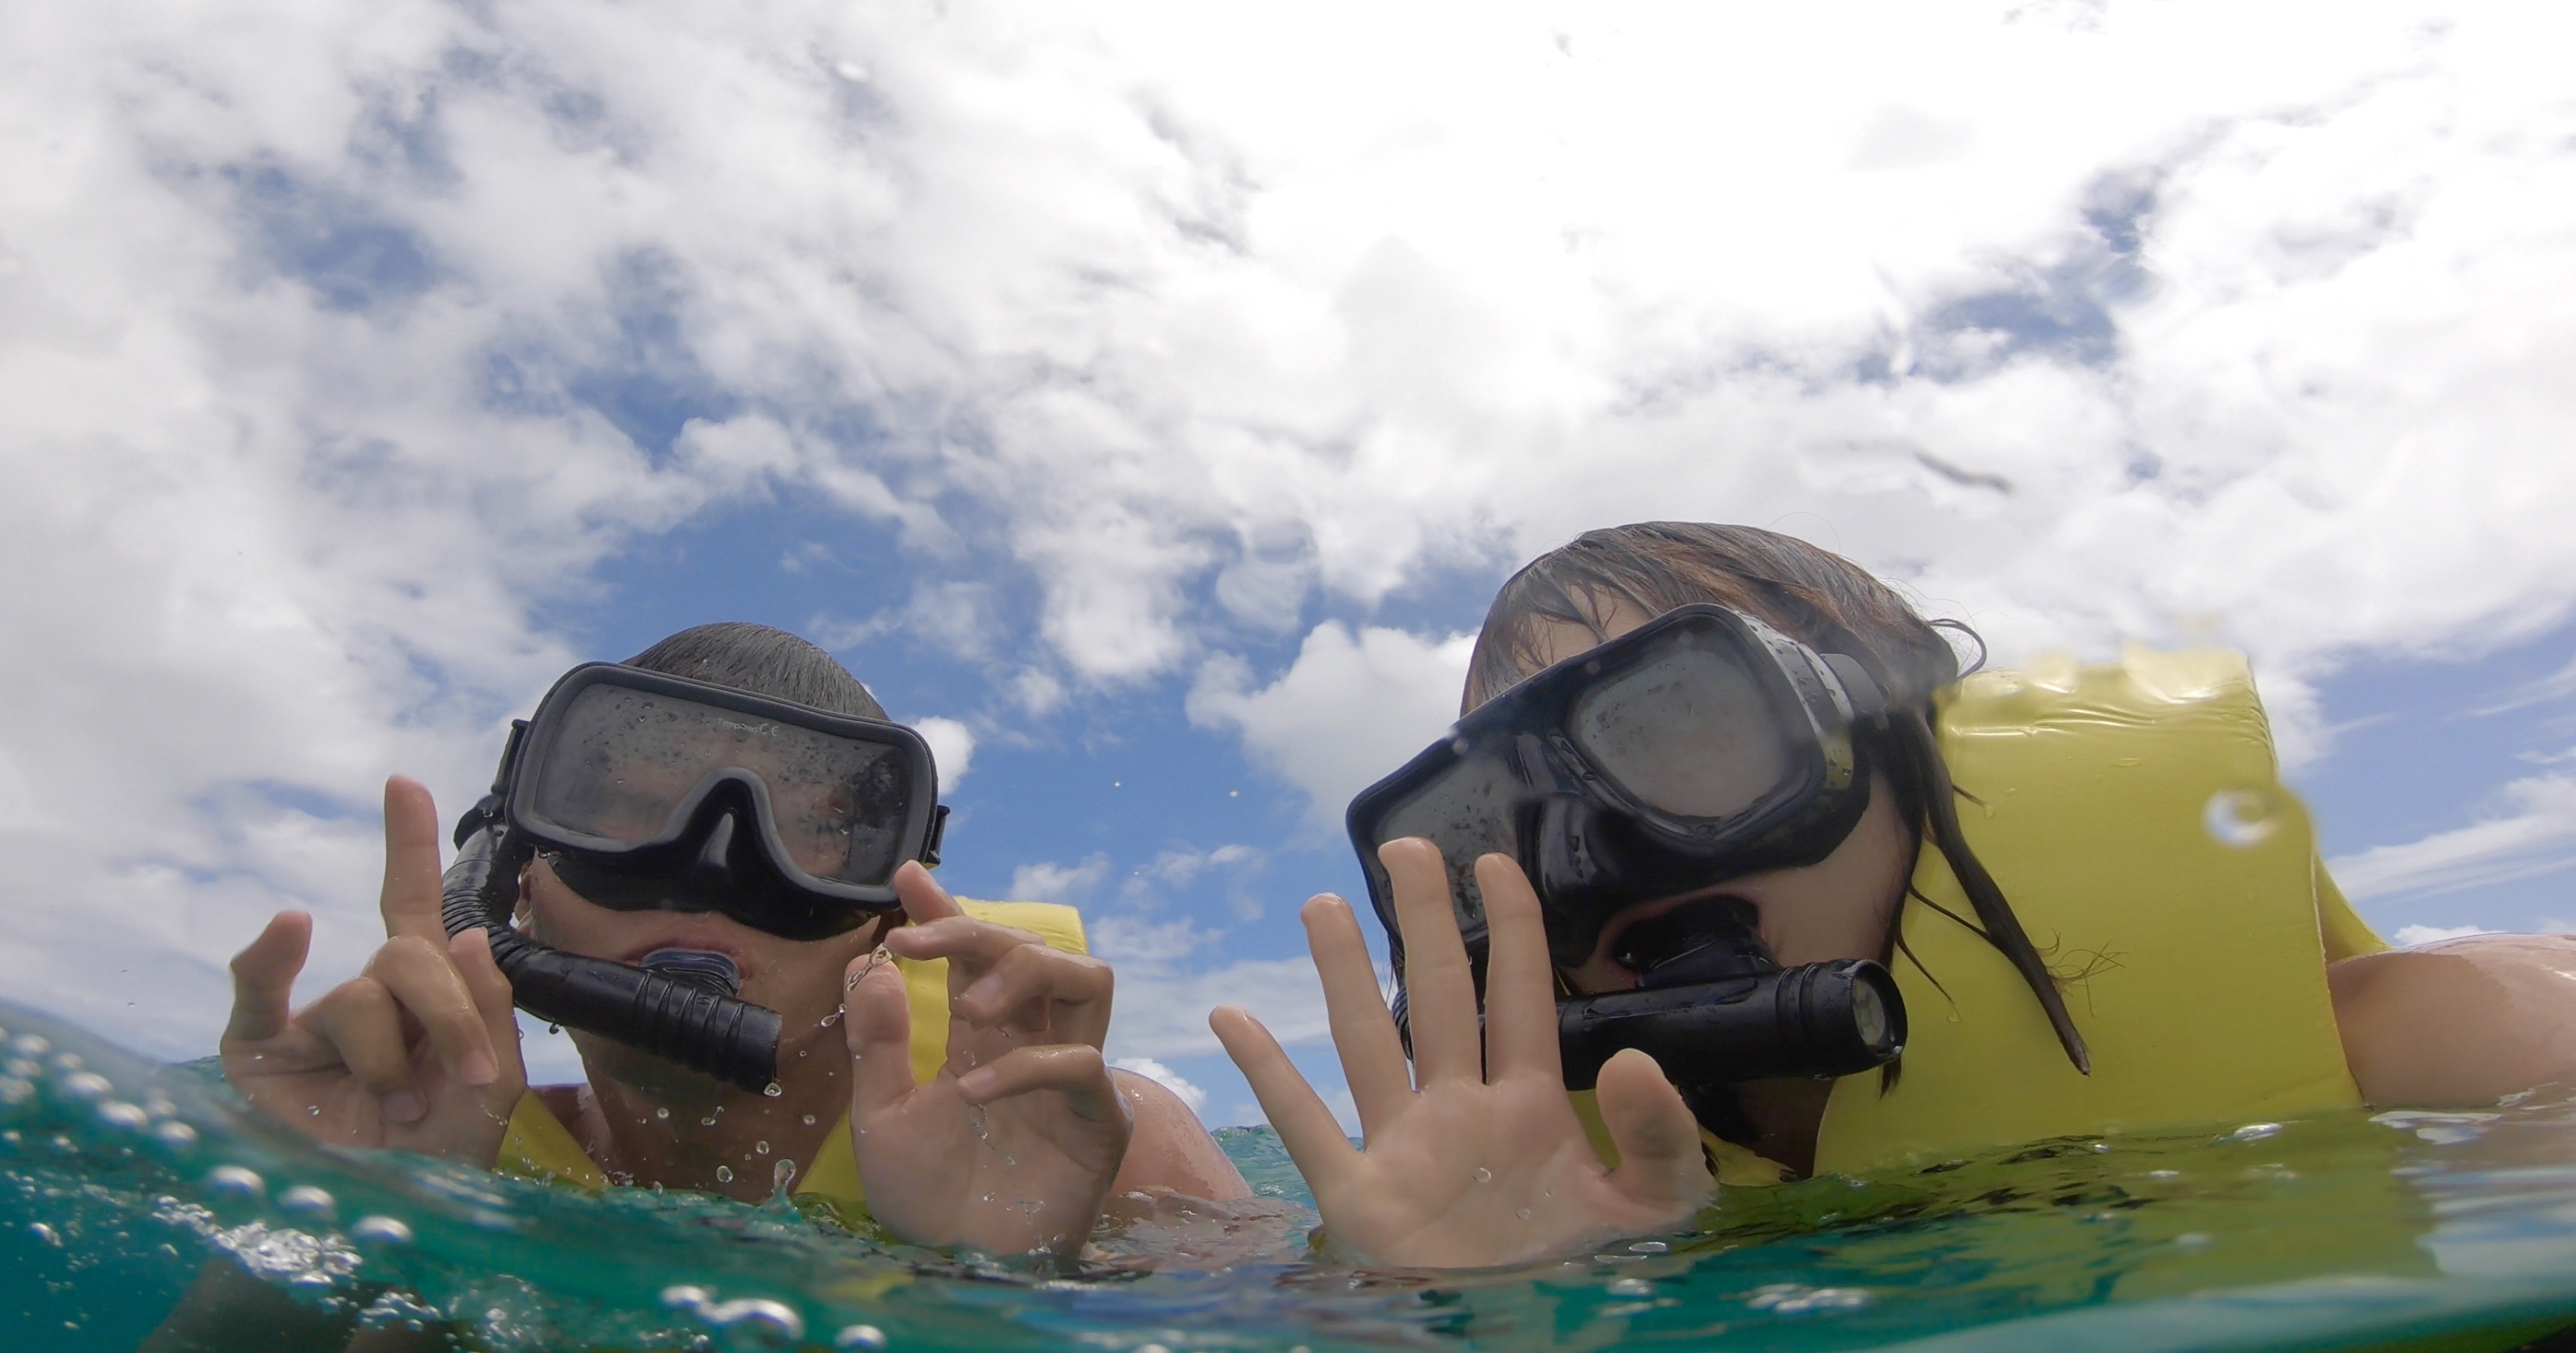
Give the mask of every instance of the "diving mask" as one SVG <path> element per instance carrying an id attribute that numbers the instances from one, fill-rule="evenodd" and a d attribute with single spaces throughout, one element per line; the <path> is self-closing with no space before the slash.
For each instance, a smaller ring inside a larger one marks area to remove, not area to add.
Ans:
<path id="1" fill-rule="evenodd" d="M 910 729 L 616 664 L 596 663 L 574 668 L 548 693 L 531 720 L 515 726 L 497 789 L 510 827 L 582 897 L 610 909 L 720 912 L 757 929 L 798 941 L 838 934 L 898 905 L 890 880 L 899 864 L 915 858 L 934 865 L 947 811 L 936 804 L 936 774 L 927 745 Z"/>
<path id="2" fill-rule="evenodd" d="M 483 928 L 518 1005 L 539 1017 L 614 1039 L 750 1091 L 774 1081 L 781 1024 L 777 1012 L 738 999 L 739 974 L 722 954 L 660 950 L 635 965 L 555 951 L 512 926 L 521 868 L 536 854 L 582 897 L 611 909 L 716 912 L 788 940 L 814 940 L 844 933 L 899 906 L 891 876 L 907 859 L 935 865 L 945 819 L 930 750 L 912 730 L 615 663 L 577 666 L 553 686 L 531 719 L 514 724 L 492 792 L 459 822 L 441 910 L 449 932 Z"/>
<path id="3" fill-rule="evenodd" d="M 1887 697 L 1858 659 L 1817 651 L 1757 618 L 1723 606 L 1692 604 L 1531 676 L 1462 718 L 1445 738 L 1354 799 L 1346 817 L 1380 920 L 1398 937 L 1392 884 L 1376 853 L 1385 842 L 1415 835 L 1432 840 L 1446 860 L 1459 927 L 1481 973 L 1486 927 L 1473 862 L 1491 852 L 1516 858 L 1539 895 L 1551 960 L 1567 969 L 1587 962 L 1612 916 L 1636 903 L 1697 892 L 1757 872 L 1816 864 L 1845 841 L 1869 804 L 1868 731 L 1882 720 Z M 1839 1076 L 1887 1062 L 1903 1045 L 1903 1003 L 1883 966 L 1863 959 L 1780 969 L 1754 931 L 1748 905 L 1721 897 L 1690 902 L 1618 935 L 1621 962 L 1641 976 L 1636 990 L 1560 1001 L 1560 1046 L 1570 1087 L 1585 1089 L 1612 1052 L 1631 1045 L 1651 1052 L 1677 1082 L 1712 1084 L 1790 1075 Z"/>

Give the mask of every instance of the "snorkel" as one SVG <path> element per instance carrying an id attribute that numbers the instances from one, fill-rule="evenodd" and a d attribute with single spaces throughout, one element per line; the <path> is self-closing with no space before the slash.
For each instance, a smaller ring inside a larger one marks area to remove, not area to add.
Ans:
<path id="1" fill-rule="evenodd" d="M 458 823 L 443 892 L 443 921 L 451 935 L 480 926 L 520 1008 L 549 1021 L 607 1038 L 748 1091 L 775 1084 L 782 1020 L 776 1011 L 739 999 L 740 974 L 726 955 L 677 947 L 653 951 L 635 965 L 556 950 L 513 924 L 523 869 L 541 857 L 573 893 L 607 910 L 717 913 L 784 940 L 811 941 L 847 933 L 900 907 L 890 878 L 907 859 L 935 866 L 946 817 L 928 747 L 910 728 L 618 663 L 577 666 L 554 685 L 530 720 L 515 721 L 490 793 Z"/>

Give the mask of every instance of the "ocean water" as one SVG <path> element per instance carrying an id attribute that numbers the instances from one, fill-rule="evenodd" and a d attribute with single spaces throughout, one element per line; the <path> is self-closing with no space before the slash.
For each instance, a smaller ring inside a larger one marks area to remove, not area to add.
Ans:
<path id="1" fill-rule="evenodd" d="M 495 1349 L 1082 1349 L 1156 1351 L 1366 1348 L 1533 1350 L 1660 1346 L 1761 1350 L 2506 1348 L 2576 1323 L 2576 1103 L 2541 1096 L 2480 1112 L 2361 1115 L 2041 1143 L 1898 1175 L 1731 1192 L 1693 1233 L 1623 1242 L 1574 1262 L 1466 1275 L 1355 1269 L 1311 1248 L 1309 1199 L 1266 1130 L 1223 1134 L 1262 1200 L 1099 1235 L 1101 1263 L 1058 1271 L 954 1258 L 806 1219 L 793 1208 L 628 1190 L 586 1196 L 391 1154 L 329 1152 L 243 1110 L 204 1066 L 157 1066 L 44 1017 L 0 1006 L 0 1350 L 134 1349 L 219 1255 L 250 1291 L 239 1348 L 337 1347 L 356 1325 L 444 1328 L 457 1347 Z M 1151 1271 L 1179 1254 L 1221 1268 Z"/>

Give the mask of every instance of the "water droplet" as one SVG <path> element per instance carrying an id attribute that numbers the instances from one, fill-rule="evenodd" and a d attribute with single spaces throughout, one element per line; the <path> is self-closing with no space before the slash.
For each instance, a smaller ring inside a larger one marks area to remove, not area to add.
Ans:
<path id="1" fill-rule="evenodd" d="M 755 1148 L 756 1154 L 762 1155 L 766 1155 L 770 1153 L 770 1144 L 765 1140 L 756 1141 Z"/>
<path id="2" fill-rule="evenodd" d="M 719 1183 L 731 1182 L 734 1177 L 733 1170 L 728 1166 L 720 1165 L 716 1168 L 715 1176 Z"/>
<path id="3" fill-rule="evenodd" d="M 666 1106 L 660 1106 L 655 1109 L 654 1116 L 656 1120 L 667 1121 L 670 1117 L 670 1109 Z"/>
<path id="4" fill-rule="evenodd" d="M 2263 1140 L 2280 1134 L 2283 1130 L 2283 1124 L 2266 1122 L 2249 1124 L 2222 1135 L 2216 1140 L 2222 1144 L 2243 1143 Z"/>
<path id="5" fill-rule="evenodd" d="M 725 1337 L 734 1347 L 748 1349 L 785 1348 L 801 1341 L 806 1323 L 795 1309 L 778 1301 L 756 1298 L 744 1298 L 722 1302 L 705 1308 L 698 1315 L 702 1321 Z"/>
<path id="6" fill-rule="evenodd" d="M 716 1121 L 716 1117 L 712 1114 L 705 1117 L 700 1120 L 702 1126 L 711 1127 L 715 1125 Z"/>
<path id="7" fill-rule="evenodd" d="M 981 1196 L 981 1201 L 988 1204 L 996 1201 L 995 1193 L 987 1192 Z"/>
<path id="8" fill-rule="evenodd" d="M 549 1022 L 547 1029 L 548 1035 L 559 1035 L 563 1033 L 564 1026 L 560 1023 L 556 1022 Z"/>
<path id="9" fill-rule="evenodd" d="M 1626 1247 L 1631 1253 L 1646 1254 L 1665 1254 L 1670 1248 L 1666 1242 L 1651 1240 L 1642 1240 L 1630 1244 Z"/>
<path id="10" fill-rule="evenodd" d="M 2240 849 L 2249 848 L 2269 838 L 2279 826 L 2281 811 L 2277 791 L 2269 789 L 2221 790 L 2210 797 L 2204 812 L 2204 825 L 2209 835 L 2223 845 Z"/>
<path id="11" fill-rule="evenodd" d="M 815 1115 L 809 1113 L 802 1116 L 802 1123 L 807 1126 L 814 1126 L 817 1120 Z"/>
<path id="12" fill-rule="evenodd" d="M 1532 1209 L 1525 1207 L 1518 1208 L 1515 1214 L 1518 1219 L 1525 1221 L 1530 1220 L 1533 1214 Z"/>
<path id="13" fill-rule="evenodd" d="M 221 1197 L 243 1199 L 259 1197 L 265 1190 L 265 1181 L 255 1172 L 239 1165 L 222 1165 L 209 1172 L 204 1182 L 209 1192 Z"/>
<path id="14" fill-rule="evenodd" d="M 336 1206 L 334 1198 L 326 1191 L 313 1185 L 298 1185 L 287 1190 L 278 1197 L 277 1204 L 281 1210 L 314 1217 L 325 1217 L 331 1214 Z"/>
<path id="15" fill-rule="evenodd" d="M 789 1188 L 797 1172 L 797 1166 L 793 1160 L 782 1158 L 773 1166 L 773 1190 L 783 1192 Z"/>
<path id="16" fill-rule="evenodd" d="M 837 1350 L 881 1350 L 887 1346 L 887 1337 L 879 1327 L 871 1324 L 854 1324 L 838 1331 L 833 1338 L 832 1347 Z"/>
<path id="17" fill-rule="evenodd" d="M 774 1081 L 765 1086 L 762 1093 L 768 1098 L 780 1098 L 783 1094 L 783 1087 L 778 1083 Z"/>
<path id="18" fill-rule="evenodd" d="M 396 1218 L 381 1215 L 364 1217 L 351 1226 L 349 1233 L 352 1239 L 363 1244 L 382 1246 L 400 1246 L 410 1244 L 414 1237 L 413 1229 L 406 1223 Z"/>
<path id="19" fill-rule="evenodd" d="M 1491 1183 L 1494 1177 L 1489 1168 L 1479 1166 L 1475 1170 L 1472 1175 L 1478 1183 Z"/>
<path id="20" fill-rule="evenodd" d="M 820 1021 L 821 1027 L 832 1027 L 840 1021 L 845 1013 L 844 1009 L 837 1008 Z"/>

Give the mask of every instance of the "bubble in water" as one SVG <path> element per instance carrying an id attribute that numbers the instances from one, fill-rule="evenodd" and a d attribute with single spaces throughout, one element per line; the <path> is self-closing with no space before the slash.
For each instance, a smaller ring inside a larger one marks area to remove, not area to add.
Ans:
<path id="1" fill-rule="evenodd" d="M 12 1077 L 30 1080 L 40 1079 L 44 1073 L 44 1067 L 40 1062 L 25 1058 L 12 1058 L 7 1061 L 2 1068 Z"/>
<path id="2" fill-rule="evenodd" d="M 734 1177 L 733 1170 L 728 1166 L 720 1165 L 716 1168 L 715 1175 L 719 1182 L 731 1182 Z"/>
<path id="3" fill-rule="evenodd" d="M 806 1323 L 795 1309 L 781 1302 L 758 1298 L 743 1298 L 723 1302 L 704 1308 L 699 1318 L 737 1348 L 753 1349 L 786 1348 L 802 1340 Z"/>
<path id="4" fill-rule="evenodd" d="M 84 1065 L 83 1059 L 75 1053 L 63 1052 L 52 1058 L 52 1064 L 56 1070 L 66 1072 L 80 1071 Z"/>
<path id="5" fill-rule="evenodd" d="M 666 1287 L 659 1295 L 659 1299 L 664 1308 L 696 1314 L 707 1308 L 713 1300 L 712 1293 L 702 1286 L 684 1284 Z"/>
<path id="6" fill-rule="evenodd" d="M 126 1131 L 139 1131 L 150 1124 L 150 1114 L 142 1106 L 122 1101 L 110 1100 L 99 1105 L 97 1116 L 101 1123 L 109 1127 Z"/>
<path id="7" fill-rule="evenodd" d="M 1628 1297 L 1652 1296 L 1652 1285 L 1643 1279 L 1631 1278 L 1622 1278 L 1607 1284 L 1607 1290 L 1613 1295 Z"/>
<path id="8" fill-rule="evenodd" d="M 22 1034 L 10 1040 L 9 1050 L 21 1058 L 33 1058 L 40 1057 L 51 1050 L 51 1044 L 41 1036 L 30 1034 Z"/>
<path id="9" fill-rule="evenodd" d="M 239 1199 L 256 1198 L 264 1192 L 265 1182 L 256 1172 L 238 1165 L 223 1165 L 214 1169 L 206 1176 L 205 1185 L 208 1191 L 220 1197 Z"/>
<path id="10" fill-rule="evenodd" d="M 2204 825 L 2209 835 L 2222 844 L 2237 849 L 2249 848 L 2267 839 L 2279 827 L 2280 811 L 2276 791 L 2264 789 L 2221 790 L 2210 797 L 2204 812 Z"/>
<path id="11" fill-rule="evenodd" d="M 410 1244 L 414 1238 L 413 1230 L 408 1224 L 396 1218 L 385 1216 L 369 1216 L 360 1219 L 350 1227 L 349 1233 L 352 1239 L 360 1243 L 379 1246 L 400 1246 Z"/>
<path id="12" fill-rule="evenodd" d="M 58 1248 L 63 1244 L 60 1235 L 52 1226 L 44 1223 L 33 1223 L 28 1228 L 29 1232 L 45 1245 Z"/>
<path id="13" fill-rule="evenodd" d="M 164 1120 L 153 1128 L 151 1134 L 156 1141 L 171 1150 L 185 1150 L 195 1145 L 199 1139 L 198 1131 L 188 1123 L 174 1120 Z"/>
<path id="14" fill-rule="evenodd" d="M 764 1087 L 762 1093 L 768 1098 L 778 1098 L 783 1096 L 783 1087 L 778 1083 L 774 1081 Z"/>
<path id="15" fill-rule="evenodd" d="M 2221 1144 L 2243 1143 L 2263 1140 L 2280 1134 L 2283 1130 L 2283 1124 L 2266 1122 L 2245 1125 L 2216 1139 Z"/>
<path id="16" fill-rule="evenodd" d="M 1766 1310 L 1781 1314 L 1796 1314 L 1817 1311 L 1855 1309 L 1868 1304 L 1869 1298 L 1865 1290 L 1856 1288 L 1816 1287 L 1785 1283 L 1767 1285 L 1752 1293 L 1747 1304 L 1757 1310 Z"/>
<path id="17" fill-rule="evenodd" d="M 328 1217 L 334 1210 L 337 1202 L 326 1190 L 311 1185 L 299 1185 L 288 1189 L 278 1197 L 277 1206 L 287 1212 L 316 1217 Z"/>
<path id="18" fill-rule="evenodd" d="M 871 1324 L 855 1324 L 843 1328 L 834 1335 L 832 1347 L 837 1350 L 882 1350 L 888 1345 L 887 1337 L 879 1327 Z"/>
<path id="19" fill-rule="evenodd" d="M 108 1096 L 115 1089 L 108 1079 L 93 1072 L 77 1071 L 63 1077 L 55 1087 L 57 1093 L 66 1100 L 79 1103 L 95 1102 Z"/>
<path id="20" fill-rule="evenodd" d="M 1666 1242 L 1651 1240 L 1632 1242 L 1627 1248 L 1631 1253 L 1646 1254 L 1665 1254 L 1670 1248 Z"/>
<path id="21" fill-rule="evenodd" d="M 14 1076 L 0 1076 L 0 1105 L 16 1106 L 28 1102 L 35 1094 L 35 1086 L 26 1079 Z"/>
<path id="22" fill-rule="evenodd" d="M 1472 1175 L 1478 1183 L 1491 1183 L 1494 1177 L 1489 1168 L 1479 1166 L 1475 1170 Z"/>

